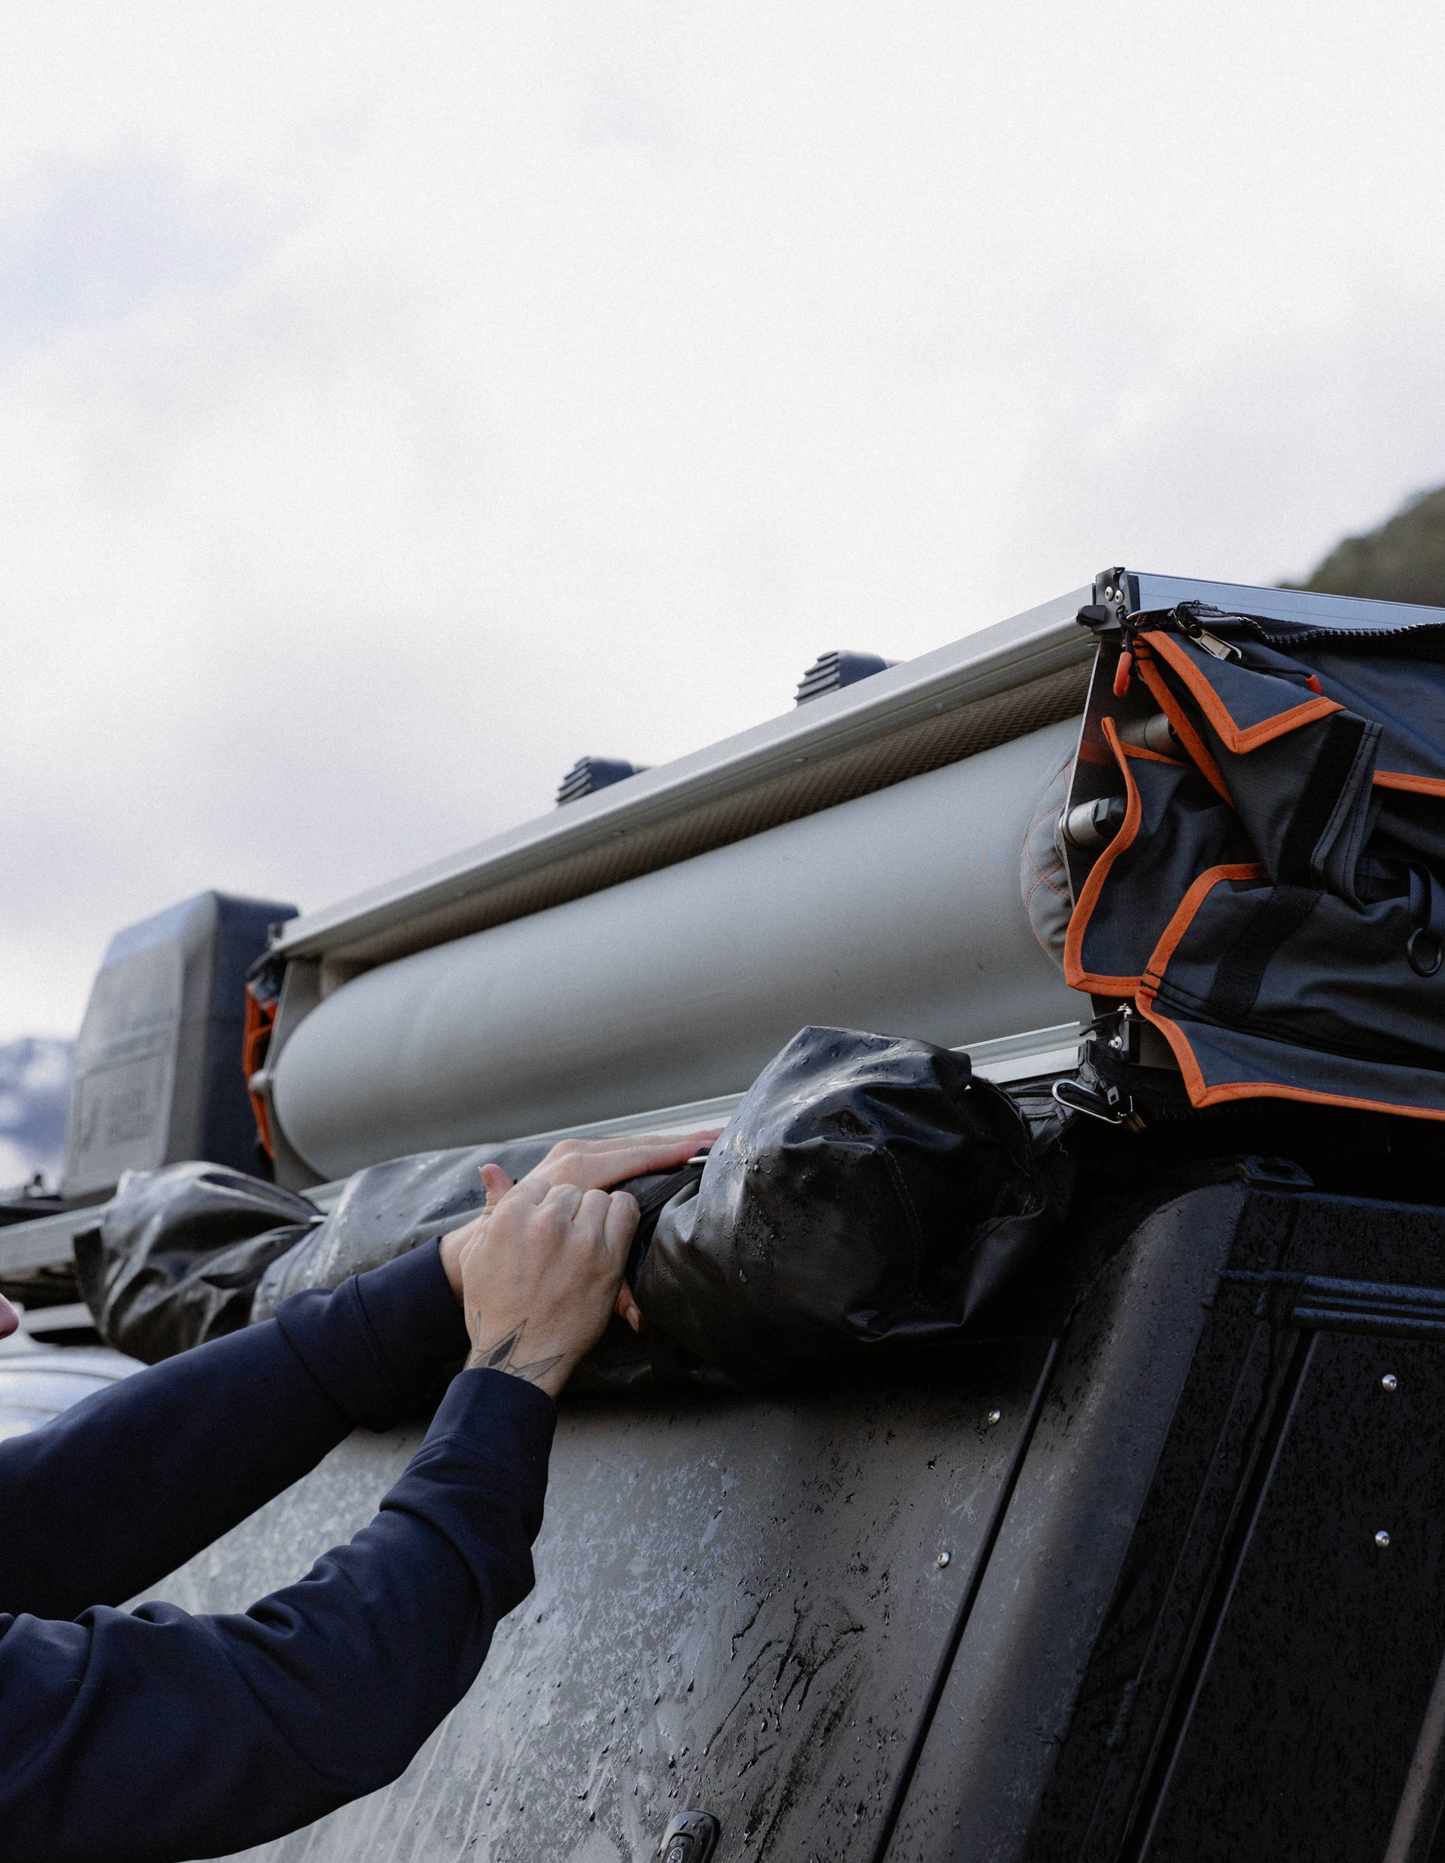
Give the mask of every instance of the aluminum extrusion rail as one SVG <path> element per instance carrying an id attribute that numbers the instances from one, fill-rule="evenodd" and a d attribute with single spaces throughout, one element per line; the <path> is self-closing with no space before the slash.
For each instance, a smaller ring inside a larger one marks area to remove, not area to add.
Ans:
<path id="1" fill-rule="evenodd" d="M 1095 643 L 1074 617 L 1090 592 L 1084 588 L 872 677 L 721 742 L 633 777 L 389 884 L 291 921 L 278 930 L 272 949 L 279 958 L 323 960 L 322 993 L 360 970 L 585 895 L 943 765 L 1081 712 Z"/>

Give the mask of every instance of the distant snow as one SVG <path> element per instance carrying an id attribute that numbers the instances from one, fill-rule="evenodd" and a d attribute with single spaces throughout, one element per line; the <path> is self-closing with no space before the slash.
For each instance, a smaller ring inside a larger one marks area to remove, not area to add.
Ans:
<path id="1" fill-rule="evenodd" d="M 57 1187 L 62 1171 L 73 1043 L 54 1038 L 21 1038 L 0 1046 L 0 1194 L 24 1186 L 39 1172 L 49 1189 Z"/>

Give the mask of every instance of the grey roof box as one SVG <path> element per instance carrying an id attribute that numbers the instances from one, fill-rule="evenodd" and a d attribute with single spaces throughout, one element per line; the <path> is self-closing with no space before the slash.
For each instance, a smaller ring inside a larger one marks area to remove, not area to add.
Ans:
<path id="1" fill-rule="evenodd" d="M 122 932 L 112 939 L 93 985 L 74 1055 L 63 1192 L 69 1200 L 110 1192 L 125 1169 L 152 1169 L 169 1162 L 197 1158 L 257 1173 L 255 1130 L 241 1067 L 246 970 L 265 949 L 270 927 L 297 915 L 289 903 L 239 898 L 208 890 Z"/>

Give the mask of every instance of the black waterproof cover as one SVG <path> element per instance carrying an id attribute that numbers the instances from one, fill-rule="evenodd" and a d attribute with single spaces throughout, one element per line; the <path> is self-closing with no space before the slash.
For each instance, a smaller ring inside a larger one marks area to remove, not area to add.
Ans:
<path id="1" fill-rule="evenodd" d="M 681 1191 L 663 1210 L 634 1288 L 648 1318 L 691 1354 L 741 1385 L 770 1384 L 811 1366 L 943 1342 L 986 1329 L 1003 1296 L 1018 1293 L 1040 1248 L 1067 1206 L 1073 1175 L 1061 1142 L 1063 1118 L 1047 1101 L 1036 1131 L 1008 1093 L 973 1074 L 968 1056 L 923 1041 L 811 1026 L 798 1034 L 755 1081 L 712 1150 L 696 1187 Z"/>
<path id="2" fill-rule="evenodd" d="M 221 1165 L 185 1162 L 150 1172 L 128 1172 L 95 1226 L 78 1232 L 74 1244 L 77 1280 L 98 1329 L 111 1346 L 149 1364 L 249 1323 L 255 1289 L 267 1265 L 297 1246 L 322 1219 L 313 1204 L 272 1184 Z"/>
<path id="3" fill-rule="evenodd" d="M 1030 1264 L 1067 1205 L 1073 1174 L 1061 1143 L 1064 1114 L 1044 1100 L 1032 1120 L 1008 1094 L 973 1075 L 968 1057 L 915 1040 L 834 1029 L 805 1028 L 757 1079 L 705 1164 L 627 1182 L 644 1213 L 627 1271 L 650 1328 L 641 1340 L 617 1319 L 574 1380 L 580 1389 L 622 1389 L 692 1379 L 750 1385 L 779 1382 L 819 1364 L 961 1337 L 990 1325 L 1004 1296 L 1026 1296 Z M 360 1171 L 324 1219 L 307 1200 L 220 1167 L 194 1163 L 127 1177 L 99 1223 L 76 1241 L 81 1287 L 104 1338 L 149 1363 L 270 1314 L 282 1299 L 307 1287 L 331 1287 L 466 1221 L 485 1201 L 478 1167 L 493 1161 L 518 1178 L 542 1160 L 548 1146 L 534 1142 L 424 1154 Z"/>
<path id="4" fill-rule="evenodd" d="M 325 1216 L 308 1200 L 221 1166 L 193 1162 L 125 1176 L 115 1197 L 75 1242 L 78 1279 L 99 1331 L 116 1348 L 150 1363 L 272 1315 L 282 1299 L 309 1288 L 331 1288 L 462 1224 L 482 1208 L 485 1198 L 478 1167 L 493 1162 L 519 1178 L 541 1161 L 549 1146 L 527 1141 L 409 1156 L 364 1170 L 349 1180 L 335 1206 Z M 579 1374 L 581 1384 L 612 1389 L 654 1380 L 653 1355 L 676 1359 L 660 1336 L 644 1345 L 619 1321 Z M 699 1165 L 676 1173 L 631 1179 L 624 1187 L 637 1197 L 642 1211 L 633 1259 L 646 1247 L 662 1206 L 682 1185 L 697 1181 Z"/>

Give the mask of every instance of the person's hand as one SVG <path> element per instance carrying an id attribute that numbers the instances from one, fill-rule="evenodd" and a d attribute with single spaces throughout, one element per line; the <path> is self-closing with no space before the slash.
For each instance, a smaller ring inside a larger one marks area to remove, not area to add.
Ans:
<path id="1" fill-rule="evenodd" d="M 20 1323 L 19 1314 L 9 1301 L 0 1295 L 0 1339 L 3 1339 L 18 1329 Z"/>
<path id="2" fill-rule="evenodd" d="M 572 1139 L 560 1141 L 521 1182 L 527 1185 L 538 1181 L 549 1188 L 568 1185 L 580 1191 L 606 1190 L 630 1178 L 674 1170 L 720 1135 L 721 1127 L 673 1138 L 649 1135 L 588 1141 Z M 483 1211 L 471 1222 L 441 1239 L 441 1261 L 458 1300 L 463 1299 L 461 1255 L 514 1183 L 509 1174 L 495 1164 L 480 1167 L 487 1198 Z M 625 1281 L 617 1293 L 616 1311 L 637 1333 L 643 1329 L 643 1318 Z"/>
<path id="3" fill-rule="evenodd" d="M 610 1317 L 639 1215 L 637 1201 L 626 1193 L 548 1184 L 535 1172 L 506 1191 L 472 1229 L 460 1255 L 463 1311 L 472 1346 L 465 1368 L 493 1369 L 527 1380 L 556 1397 L 580 1359 L 600 1337 Z"/>

